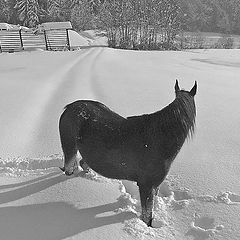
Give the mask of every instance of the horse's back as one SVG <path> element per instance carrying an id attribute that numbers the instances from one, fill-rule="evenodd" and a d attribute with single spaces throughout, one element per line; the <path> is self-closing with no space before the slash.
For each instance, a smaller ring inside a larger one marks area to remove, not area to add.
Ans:
<path id="1" fill-rule="evenodd" d="M 116 113 L 103 104 L 99 102 L 91 100 L 78 100 L 74 102 L 69 104 L 65 107 L 65 111 L 69 111 L 73 114 L 78 118 L 81 117 L 85 119 L 89 119 L 96 122 L 98 121 L 103 122 L 120 122 L 124 120 L 125 118 Z"/>
<path id="2" fill-rule="evenodd" d="M 67 126 L 71 125 L 70 128 L 74 130 L 74 135 L 77 135 L 78 138 L 81 139 L 81 144 L 87 145 L 87 147 L 93 146 L 93 144 L 97 146 L 102 145 L 102 144 L 112 146 L 112 144 L 116 144 L 118 138 L 119 132 L 123 123 L 127 120 L 111 110 L 103 104 L 99 102 L 95 101 L 87 100 L 79 100 L 74 102 L 67 105 L 64 111 L 60 120 L 60 125 Z"/>

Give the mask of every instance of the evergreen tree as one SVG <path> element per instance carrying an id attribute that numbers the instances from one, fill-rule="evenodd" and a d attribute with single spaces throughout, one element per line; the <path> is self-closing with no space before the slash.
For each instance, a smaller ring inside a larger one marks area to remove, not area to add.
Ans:
<path id="1" fill-rule="evenodd" d="M 40 9 L 39 4 L 37 0 L 18 0 L 16 5 L 15 6 L 18 12 L 18 17 L 24 26 L 33 27 L 34 27 L 40 22 L 40 18 L 42 14 L 43 16 L 43 11 L 44 10 Z"/>
<path id="2" fill-rule="evenodd" d="M 9 16 L 9 9 L 7 3 L 7 1 L 5 0 L 0 0 L 0 10 L 1 8 L 0 15 L 0 22 L 8 22 Z"/>
<path id="3" fill-rule="evenodd" d="M 240 1 L 238 0 L 233 0 L 233 4 L 232 19 L 232 29 L 233 33 L 238 34 L 240 34 Z"/>
<path id="4" fill-rule="evenodd" d="M 0 21 L 16 24 L 21 24 L 32 27 L 41 22 L 48 21 L 67 21 L 71 20 L 78 29 L 86 27 L 87 21 L 90 21 L 89 27 L 99 26 L 99 23 L 109 24 L 116 29 L 115 25 L 122 22 L 125 27 L 120 30 L 124 33 L 126 38 L 128 34 L 136 37 L 138 34 L 135 26 L 139 27 L 141 34 L 141 41 L 146 41 L 151 34 L 152 42 L 156 42 L 155 35 L 158 28 L 166 29 L 166 25 L 174 23 L 176 27 L 179 22 L 183 30 L 192 32 L 203 31 L 230 33 L 240 34 L 240 0 L 0 0 Z M 179 5 L 181 10 L 178 9 L 178 13 L 171 7 Z M 170 6 L 171 12 L 166 8 Z M 83 22 L 84 18 L 90 20 Z M 171 16 L 176 16 L 175 21 Z"/>
<path id="5" fill-rule="evenodd" d="M 98 14 L 100 8 L 103 2 L 104 1 L 98 0 L 88 0 L 90 7 L 92 13 L 97 14 Z"/>
<path id="6" fill-rule="evenodd" d="M 71 4 L 71 1 L 63 0 L 48 0 L 48 14 L 50 21 L 65 21 L 70 20 L 70 8 L 69 4 Z"/>
<path id="7" fill-rule="evenodd" d="M 75 30 L 82 30 L 91 29 L 93 26 L 93 22 L 94 16 L 92 12 L 91 11 L 90 3 L 86 0 L 83 0 L 83 1 L 76 3 L 71 12 L 71 19 L 70 19 Z"/>

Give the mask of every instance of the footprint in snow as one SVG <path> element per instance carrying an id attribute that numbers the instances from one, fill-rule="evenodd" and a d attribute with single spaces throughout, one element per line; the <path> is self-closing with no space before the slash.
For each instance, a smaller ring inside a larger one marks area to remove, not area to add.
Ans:
<path id="1" fill-rule="evenodd" d="M 217 198 L 218 201 L 231 205 L 240 204 L 240 195 L 238 195 L 234 193 L 227 191 L 229 192 L 224 192 L 218 195 Z"/>
<path id="2" fill-rule="evenodd" d="M 209 217 L 205 216 L 206 217 L 197 218 L 191 223 L 191 227 L 190 228 L 186 234 L 186 236 L 193 236 L 194 238 L 194 240 L 203 240 L 208 239 L 208 238 L 213 236 L 224 228 L 222 225 L 215 226 L 214 221 L 215 221 L 214 218 Z"/>
<path id="3" fill-rule="evenodd" d="M 230 205 L 235 205 L 240 204 L 240 195 L 238 195 L 229 191 L 225 192 L 223 192 L 219 194 L 216 196 L 206 195 L 198 196 L 196 199 L 203 202 L 223 203 Z"/>
<path id="4" fill-rule="evenodd" d="M 189 204 L 191 199 L 193 199 L 193 195 L 192 197 L 188 189 L 184 188 L 184 189 L 175 190 L 171 190 L 171 188 L 168 183 L 169 182 L 163 182 L 160 186 L 158 192 L 158 196 L 160 196 L 166 201 L 168 205 L 172 206 L 174 210 L 179 210 L 183 208 Z"/>

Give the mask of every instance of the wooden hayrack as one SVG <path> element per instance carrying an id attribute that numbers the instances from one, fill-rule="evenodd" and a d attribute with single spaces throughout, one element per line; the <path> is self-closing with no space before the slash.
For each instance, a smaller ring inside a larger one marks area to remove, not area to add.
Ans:
<path id="1" fill-rule="evenodd" d="M 63 50 L 65 49 L 70 50 L 71 46 L 70 47 L 69 34 L 69 30 L 72 29 L 72 26 L 70 22 L 47 22 L 49 23 L 44 23 L 40 25 L 39 26 L 40 31 L 43 31 L 44 35 L 46 50 Z"/>
<path id="2" fill-rule="evenodd" d="M 34 34 L 32 30 L 27 28 L 12 25 L 4 23 L 0 23 L 0 52 L 16 52 L 28 49 L 35 48 L 44 48 L 44 43 L 43 38 L 42 40 L 40 36 Z"/>
<path id="3" fill-rule="evenodd" d="M 24 27 L 9 24 L 5 23 L 0 23 L 0 52 L 16 52 L 28 49 L 39 48 L 49 50 L 70 50 L 69 30 L 73 28 L 70 22 L 48 22 L 42 24 L 38 26 L 39 35 L 34 34 L 32 30 Z"/>

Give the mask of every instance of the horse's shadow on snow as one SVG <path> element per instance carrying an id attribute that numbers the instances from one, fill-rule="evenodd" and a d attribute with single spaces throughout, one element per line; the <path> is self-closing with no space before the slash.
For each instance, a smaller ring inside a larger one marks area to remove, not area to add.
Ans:
<path id="1" fill-rule="evenodd" d="M 120 203 L 118 202 L 82 209 L 78 209 L 66 202 L 48 202 L 48 203 L 20 206 L 0 207 L 0 231 L 5 240 L 14 239 L 33 239 L 37 240 L 48 239 L 61 239 L 73 236 L 85 231 L 107 225 L 124 222 L 126 220 L 137 216 L 130 212 L 115 213 L 114 211 L 120 207 Z M 26 182 L 2 186 L 1 189 L 5 188 L 16 187 L 19 188 L 9 191 L 0 193 L 0 204 L 6 203 L 20 199 L 43 190 L 60 182 L 67 181 L 66 177 L 59 173 L 53 174 L 50 175 L 36 179 Z"/>

